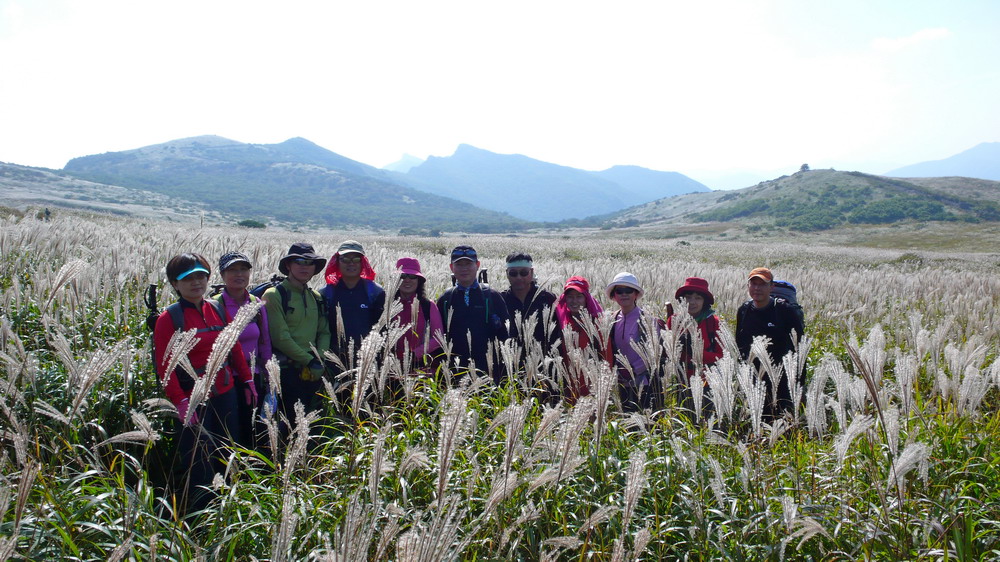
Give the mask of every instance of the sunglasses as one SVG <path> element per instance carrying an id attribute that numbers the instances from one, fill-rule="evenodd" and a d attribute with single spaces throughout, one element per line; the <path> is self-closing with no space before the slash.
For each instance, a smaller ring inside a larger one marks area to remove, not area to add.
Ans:
<path id="1" fill-rule="evenodd" d="M 635 293 L 635 289 L 628 287 L 617 287 L 613 290 L 615 295 L 629 295 Z"/>
<path id="2" fill-rule="evenodd" d="M 462 249 L 453 251 L 451 255 L 453 261 L 455 258 L 462 257 L 477 258 L 477 252 L 473 249 Z"/>
<path id="3" fill-rule="evenodd" d="M 416 280 L 420 279 L 420 277 L 416 275 L 412 274 L 401 274 L 400 277 L 401 280 Z"/>
<path id="4" fill-rule="evenodd" d="M 362 258 L 359 256 L 339 256 L 339 263 L 349 264 L 353 264 L 360 263 Z"/>
<path id="5" fill-rule="evenodd" d="M 529 277 L 532 273 L 530 269 L 508 269 L 506 274 L 510 277 Z"/>
<path id="6" fill-rule="evenodd" d="M 314 259 L 302 258 L 296 258 L 290 261 L 298 265 L 308 266 L 309 265 L 314 265 L 315 261 Z"/>

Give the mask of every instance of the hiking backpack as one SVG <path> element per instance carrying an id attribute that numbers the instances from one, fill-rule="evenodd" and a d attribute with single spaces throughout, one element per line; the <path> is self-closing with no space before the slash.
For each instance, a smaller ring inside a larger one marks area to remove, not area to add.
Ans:
<path id="1" fill-rule="evenodd" d="M 802 307 L 797 301 L 797 291 L 795 286 L 790 282 L 783 280 L 774 280 L 772 284 L 771 296 L 784 301 L 795 310 L 795 312 L 804 326 L 804 311 Z"/>

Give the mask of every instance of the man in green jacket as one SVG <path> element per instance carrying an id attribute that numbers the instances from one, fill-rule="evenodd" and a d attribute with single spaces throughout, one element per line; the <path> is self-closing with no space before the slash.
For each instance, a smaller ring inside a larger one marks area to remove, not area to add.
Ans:
<path id="1" fill-rule="evenodd" d="M 330 333 L 322 299 L 319 294 L 308 286 L 309 281 L 325 267 L 326 259 L 316 254 L 311 244 L 295 242 L 279 263 L 279 271 L 287 277 L 280 285 L 268 289 L 262 297 L 266 304 L 272 348 L 280 366 L 281 392 L 279 406 L 290 422 L 295 425 L 294 404 L 299 401 L 304 404 L 306 413 L 321 408 L 319 393 L 322 389 L 322 379 L 325 372 L 323 357 L 315 355 L 311 347 L 321 353 L 330 347 Z"/>

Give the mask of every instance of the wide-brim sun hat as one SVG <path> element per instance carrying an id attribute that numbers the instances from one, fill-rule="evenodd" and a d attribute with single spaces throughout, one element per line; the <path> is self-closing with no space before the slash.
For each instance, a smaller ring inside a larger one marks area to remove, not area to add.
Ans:
<path id="1" fill-rule="evenodd" d="M 606 287 L 605 292 L 608 298 L 613 300 L 613 291 L 616 286 L 621 286 L 633 288 L 638 292 L 637 298 L 641 297 L 644 292 L 636 277 L 632 274 L 628 272 L 619 272 L 614 278 Z"/>
<path id="2" fill-rule="evenodd" d="M 695 277 L 690 277 L 685 280 L 685 284 L 675 292 L 675 299 L 679 299 L 684 295 L 690 293 L 697 293 L 701 295 L 705 298 L 705 306 L 711 306 L 714 302 L 714 295 L 710 292 L 708 283 L 706 279 Z"/>
<path id="3" fill-rule="evenodd" d="M 315 274 L 319 273 L 326 265 L 327 259 L 316 253 L 312 245 L 304 242 L 299 242 L 292 245 L 287 253 L 279 262 L 279 270 L 284 276 L 289 274 L 287 263 L 289 260 L 298 258 L 314 260 Z"/>
<path id="4" fill-rule="evenodd" d="M 396 268 L 399 273 L 402 274 L 416 275 L 422 279 L 426 279 L 422 273 L 419 261 L 415 258 L 409 257 L 398 258 L 396 264 Z"/>

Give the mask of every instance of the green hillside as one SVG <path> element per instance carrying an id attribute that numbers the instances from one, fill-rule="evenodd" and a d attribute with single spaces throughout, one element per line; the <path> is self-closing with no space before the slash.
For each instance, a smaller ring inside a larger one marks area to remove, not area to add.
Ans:
<path id="1" fill-rule="evenodd" d="M 409 231 L 430 230 L 487 232 L 516 231 L 531 225 L 526 221 L 444 197 L 423 192 L 387 181 L 385 172 L 340 156 L 303 139 L 293 139 L 277 145 L 251 145 L 216 137 L 197 137 L 129 151 L 76 158 L 67 164 L 64 173 L 90 181 L 147 190 L 184 200 L 202 203 L 213 210 L 244 218 L 274 220 L 300 225 L 312 224 L 329 227 L 369 227 L 380 229 Z"/>
<path id="2" fill-rule="evenodd" d="M 606 226 L 632 226 L 665 222 L 693 224 L 704 223 L 727 223 L 742 224 L 750 229 L 781 228 L 801 232 L 822 231 L 850 225 L 880 225 L 907 222 L 975 222 L 1000 220 L 1000 182 L 962 178 L 897 179 L 860 173 L 829 170 L 807 170 L 739 190 L 688 195 L 657 201 L 619 213 L 605 222 Z"/>

